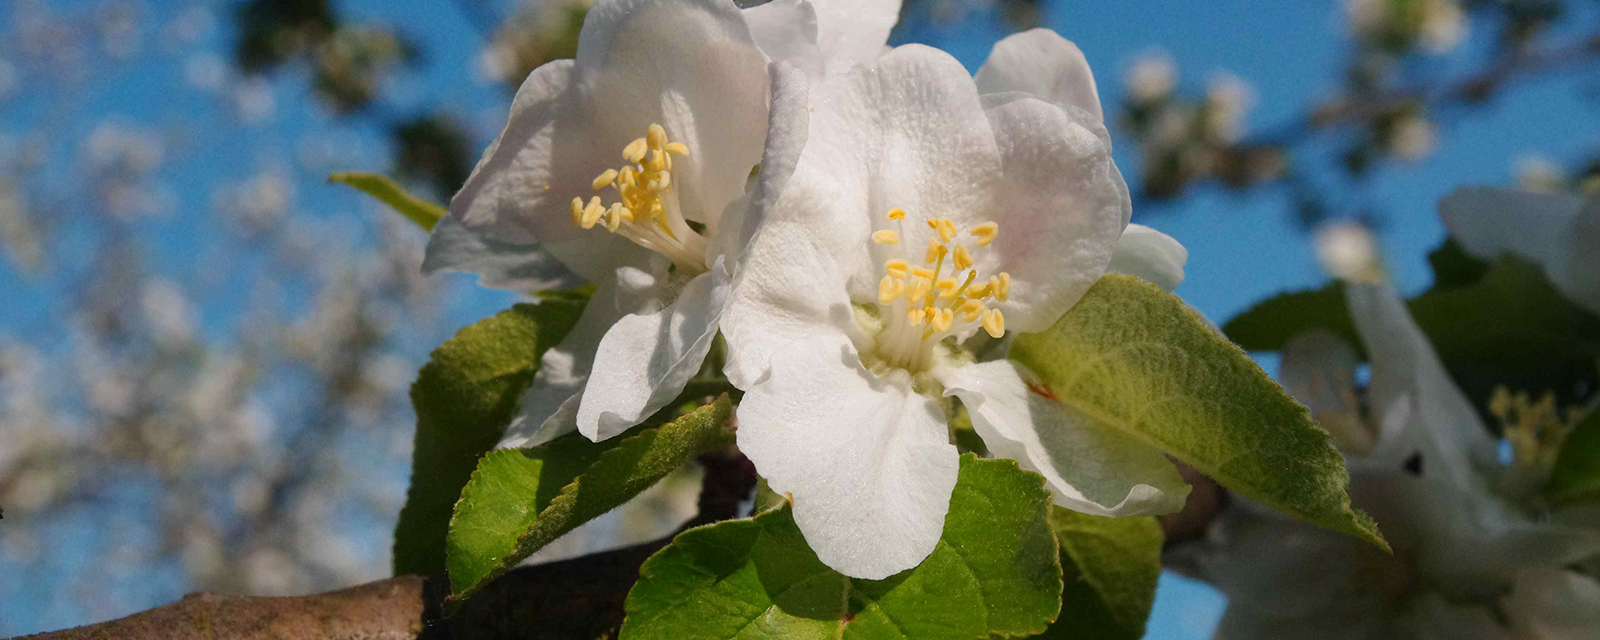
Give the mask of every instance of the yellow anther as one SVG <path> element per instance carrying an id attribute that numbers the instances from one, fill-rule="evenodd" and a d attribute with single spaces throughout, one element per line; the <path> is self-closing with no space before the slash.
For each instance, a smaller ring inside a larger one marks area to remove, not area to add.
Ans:
<path id="1" fill-rule="evenodd" d="M 929 280 L 919 279 L 910 284 L 906 296 L 907 301 L 914 305 L 921 304 L 931 290 L 931 283 Z"/>
<path id="2" fill-rule="evenodd" d="M 613 169 L 608 169 L 592 181 L 592 186 L 594 190 L 599 190 L 611 185 L 618 176 L 619 172 Z"/>
<path id="3" fill-rule="evenodd" d="M 620 203 L 613 203 L 606 213 L 606 228 L 610 231 L 614 232 L 619 228 L 622 221 L 622 217 L 621 213 L 623 209 Z"/>
<path id="4" fill-rule="evenodd" d="M 952 278 L 942 278 L 937 281 L 935 287 L 939 292 L 938 297 L 941 299 L 950 299 L 956 297 L 959 284 Z"/>
<path id="5" fill-rule="evenodd" d="M 659 124 L 652 124 L 648 127 L 647 134 L 647 138 L 648 146 L 652 149 L 659 150 L 664 149 L 668 142 L 665 129 Z"/>
<path id="6" fill-rule="evenodd" d="M 622 157 L 629 162 L 638 163 L 643 160 L 648 148 L 648 144 L 645 138 L 639 138 L 626 145 L 622 153 Z"/>
<path id="7" fill-rule="evenodd" d="M 636 173 L 632 166 L 624 166 L 619 176 L 618 181 L 620 185 L 633 186 L 637 184 Z"/>
<path id="8" fill-rule="evenodd" d="M 1004 317 L 999 309 L 992 309 L 983 313 L 982 325 L 985 330 L 991 337 L 996 338 L 1002 337 L 1005 331 Z"/>
<path id="9" fill-rule="evenodd" d="M 906 215 L 903 209 L 895 207 L 888 212 L 887 218 L 892 221 L 903 220 Z"/>
<path id="10" fill-rule="evenodd" d="M 880 281 L 879 285 L 878 298 L 879 304 L 884 305 L 888 305 L 905 293 L 905 282 L 889 276 L 885 276 Z"/>
<path id="11" fill-rule="evenodd" d="M 924 259 L 925 263 L 933 263 L 942 258 L 947 249 L 936 240 L 930 240 L 929 246 Z"/>
<path id="12" fill-rule="evenodd" d="M 583 229 L 589 229 L 594 227 L 606 210 L 601 203 L 599 197 L 592 197 L 584 210 L 580 225 Z"/>
<path id="13" fill-rule="evenodd" d="M 928 268 L 918 266 L 920 267 L 913 267 L 909 270 L 911 274 L 920 278 L 931 280 L 935 279 L 935 272 Z"/>
<path id="14" fill-rule="evenodd" d="M 956 243 L 953 253 L 953 265 L 958 270 L 964 270 L 970 268 L 974 263 L 970 254 L 962 244 Z"/>
<path id="15" fill-rule="evenodd" d="M 581 225 L 584 211 L 584 204 L 581 197 L 575 197 L 571 202 L 570 208 L 571 212 L 571 218 L 574 225 Z"/>
<path id="16" fill-rule="evenodd" d="M 995 287 L 994 294 L 997 300 L 1004 302 L 1008 300 L 1011 277 L 1008 272 L 1000 272 L 996 280 L 998 283 Z"/>
<path id="17" fill-rule="evenodd" d="M 952 221 L 947 218 L 942 218 L 937 221 L 935 228 L 942 242 L 950 242 L 956 235 L 957 231 Z"/>
<path id="18" fill-rule="evenodd" d="M 923 308 L 915 308 L 907 311 L 907 320 L 909 325 L 916 326 L 923 324 L 925 317 Z"/>
<path id="19" fill-rule="evenodd" d="M 997 223 L 991 221 L 977 225 L 970 230 L 970 234 L 978 239 L 977 242 L 978 246 L 986 246 L 992 242 L 997 235 L 998 229 Z"/>
<path id="20" fill-rule="evenodd" d="M 981 300 L 967 299 L 961 305 L 959 309 L 963 321 L 968 322 L 972 322 L 978 320 L 987 309 Z"/>
<path id="21" fill-rule="evenodd" d="M 934 332 L 942 332 L 948 330 L 953 324 L 953 312 L 949 309 L 928 309 L 929 321 Z"/>
<path id="22" fill-rule="evenodd" d="M 659 175 L 656 179 L 652 181 L 650 187 L 652 191 L 662 192 L 668 190 L 671 184 L 671 174 L 663 171 Z"/>
<path id="23" fill-rule="evenodd" d="M 665 145 L 664 150 L 669 153 L 677 155 L 686 156 L 690 154 L 690 151 L 686 144 L 679 142 L 672 142 Z"/>
<path id="24" fill-rule="evenodd" d="M 988 296 L 990 288 L 988 282 L 984 282 L 969 287 L 966 293 L 966 296 L 972 299 L 982 299 Z"/>
<path id="25" fill-rule="evenodd" d="M 899 235 L 895 232 L 891 230 L 880 230 L 873 233 L 871 237 L 874 243 L 882 245 L 895 245 L 899 243 Z"/>
<path id="26" fill-rule="evenodd" d="M 620 217 L 624 220 L 631 221 L 635 220 L 634 214 L 632 210 L 628 207 L 622 206 L 620 209 Z"/>
<path id="27" fill-rule="evenodd" d="M 886 275 L 899 279 L 905 278 L 909 268 L 909 264 L 906 260 L 897 258 L 888 260 L 884 264 Z"/>

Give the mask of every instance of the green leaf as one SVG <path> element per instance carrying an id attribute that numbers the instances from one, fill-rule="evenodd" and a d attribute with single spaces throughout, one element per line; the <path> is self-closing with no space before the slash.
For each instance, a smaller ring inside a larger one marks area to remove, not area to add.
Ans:
<path id="1" fill-rule="evenodd" d="M 824 566 L 803 539 L 788 504 L 748 519 L 723 522 L 686 531 L 644 564 L 639 581 L 627 598 L 622 640 L 721 640 L 765 638 L 874 640 L 879 639 L 954 640 L 1031 635 L 1043 631 L 1058 612 L 1062 585 L 1056 542 L 1048 521 L 1050 495 L 1039 476 L 1021 470 L 1010 460 L 982 460 L 969 453 L 962 456 L 960 473 L 939 545 L 918 567 L 879 581 L 851 579 Z"/>
<path id="2" fill-rule="evenodd" d="M 1538 266 L 1508 255 L 1489 263 L 1476 277 L 1469 257 L 1451 258 L 1448 244 L 1430 256 L 1436 270 L 1436 286 L 1407 302 L 1410 311 L 1455 380 L 1487 417 L 1487 403 L 1496 387 L 1503 386 L 1535 392 L 1554 391 L 1560 404 L 1580 403 L 1600 382 L 1600 318 L 1567 300 L 1550 284 Z M 1276 351 L 1299 332 L 1317 326 L 1344 336 L 1361 353 L 1365 353 L 1350 319 L 1341 284 L 1332 283 L 1318 290 L 1283 294 L 1255 305 L 1224 325 L 1224 332 L 1247 351 Z"/>
<path id="3" fill-rule="evenodd" d="M 537 448 L 494 450 L 483 458 L 466 486 L 450 523 L 447 558 L 454 602 L 462 600 L 556 538 L 628 501 L 700 453 L 733 445 L 732 403 L 725 394 L 718 400 L 657 428 L 640 428 L 597 444 L 576 433 Z"/>
<path id="4" fill-rule="evenodd" d="M 389 178 L 380 174 L 361 172 L 339 172 L 329 175 L 329 182 L 346 184 L 364 192 L 388 205 L 414 223 L 426 230 L 431 231 L 433 227 L 447 212 L 445 208 L 439 205 L 413 196 L 398 184 Z"/>
<path id="5" fill-rule="evenodd" d="M 1582 416 L 1563 444 L 1545 489 L 1546 495 L 1552 503 L 1561 504 L 1600 500 L 1600 403 L 1591 406 Z"/>
<path id="6" fill-rule="evenodd" d="M 481 456 L 495 446 L 515 413 L 521 396 L 531 382 L 544 351 L 559 342 L 574 325 L 585 303 L 582 294 L 548 299 L 537 305 L 521 304 L 465 328 L 435 350 L 410 390 L 417 417 L 411 484 L 395 533 L 394 564 L 395 574 L 444 575 L 446 532 L 453 508 Z"/>
<path id="7" fill-rule="evenodd" d="M 1053 326 L 1041 333 L 1018 335 L 1009 356 L 1039 375 L 1056 399 L 1078 414 L 1129 434 L 1184 461 L 1234 491 L 1318 525 L 1357 536 L 1387 548 L 1371 519 L 1350 507 L 1347 472 L 1327 433 L 1314 422 L 1306 408 L 1293 400 L 1240 349 L 1211 331 L 1204 322 L 1177 298 L 1130 275 L 1107 274 Z"/>
<path id="8" fill-rule="evenodd" d="M 1161 554 L 1164 538 L 1161 527 L 1154 517 L 1113 518 L 1084 514 L 1055 506 L 1049 519 L 1061 549 L 1064 583 L 1062 611 L 1057 622 L 1036 638 L 1054 640 L 1093 638 L 1107 640 L 1137 640 L 1142 637 L 1154 600 L 1161 569 Z"/>

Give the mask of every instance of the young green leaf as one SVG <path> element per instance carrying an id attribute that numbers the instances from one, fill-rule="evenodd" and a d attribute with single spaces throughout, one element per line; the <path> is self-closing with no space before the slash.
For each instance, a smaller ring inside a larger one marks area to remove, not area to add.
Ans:
<path id="1" fill-rule="evenodd" d="M 628 595 L 622 640 L 674 640 L 767 638 L 873 640 L 877 639 L 952 640 L 1022 636 L 1039 633 L 1057 616 L 1062 585 L 1056 541 L 1048 521 L 1050 495 L 1039 476 L 1021 470 L 1010 460 L 982 460 L 969 453 L 962 457 L 959 481 L 953 493 L 941 541 L 930 556 L 917 567 L 880 581 L 851 579 L 824 566 L 806 544 L 787 504 L 747 519 L 719 523 L 686 531 L 643 565 L 640 580 Z"/>
<path id="2" fill-rule="evenodd" d="M 1036 638 L 1047 640 L 1090 638 L 1109 640 L 1136 640 L 1142 637 L 1154 600 L 1161 567 L 1161 554 L 1164 538 L 1161 527 L 1153 517 L 1113 518 L 1084 514 L 1055 506 L 1050 520 L 1060 546 L 1065 586 L 1061 613 L 1056 623 Z"/>
<path id="3" fill-rule="evenodd" d="M 435 350 L 410 390 L 417 417 L 411 486 L 395 532 L 394 567 L 396 574 L 444 575 L 446 534 L 453 507 L 479 459 L 497 443 L 516 411 L 521 396 L 531 382 L 543 352 L 560 341 L 575 323 L 587 299 L 581 292 L 549 297 L 538 305 L 522 304 L 467 327 Z"/>
<path id="4" fill-rule="evenodd" d="M 734 436 L 729 426 L 733 411 L 732 402 L 725 396 L 658 428 L 642 428 L 597 444 L 575 433 L 538 448 L 494 450 L 482 459 L 462 493 L 450 523 L 447 558 L 454 602 L 462 600 L 556 538 L 628 501 L 700 453 L 732 445 Z"/>
<path id="5" fill-rule="evenodd" d="M 347 184 L 385 203 L 411 221 L 426 230 L 431 231 L 433 227 L 447 212 L 445 208 L 412 195 L 391 179 L 380 174 L 361 172 L 340 172 L 329 175 L 329 182 Z"/>
<path id="6" fill-rule="evenodd" d="M 1132 276 L 1107 274 L 1052 327 L 1041 333 L 1018 336 L 1009 355 L 1039 375 L 1055 398 L 1080 415 L 1125 432 L 1184 461 L 1234 491 L 1321 526 L 1349 533 L 1386 547 L 1372 520 L 1349 505 L 1347 472 L 1327 433 L 1240 349 L 1211 331 L 1195 313 L 1173 296 Z"/>
<path id="7" fill-rule="evenodd" d="M 1585 412 L 1563 444 L 1544 492 L 1551 502 L 1561 504 L 1585 501 L 1600 501 L 1600 405 L 1593 405 Z"/>

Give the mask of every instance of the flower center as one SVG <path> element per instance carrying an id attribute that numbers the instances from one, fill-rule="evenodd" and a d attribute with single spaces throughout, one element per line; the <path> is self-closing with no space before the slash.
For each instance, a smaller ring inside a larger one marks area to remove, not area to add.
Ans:
<path id="1" fill-rule="evenodd" d="M 689 226 L 680 209 L 676 190 L 672 188 L 672 155 L 689 155 L 689 148 L 681 142 L 670 141 L 664 128 L 658 124 L 651 124 L 645 137 L 636 139 L 623 148 L 622 157 L 627 163 L 617 169 L 607 169 L 593 180 L 592 187 L 596 192 L 612 186 L 619 199 L 606 206 L 599 196 L 592 196 L 586 205 L 580 196 L 571 201 L 571 216 L 574 224 L 586 229 L 601 225 L 605 230 L 622 236 L 639 245 L 663 255 L 681 269 L 697 274 L 708 270 L 705 260 L 706 240 Z"/>
<path id="2" fill-rule="evenodd" d="M 887 365 L 918 372 L 928 367 L 933 345 L 976 322 L 992 337 L 1000 338 L 1006 330 L 1002 311 L 988 307 L 989 300 L 1003 302 L 1008 299 L 1011 277 L 1004 271 L 981 280 L 968 247 L 958 240 L 959 233 L 950 219 L 943 218 L 926 221 L 934 233 L 919 267 L 903 256 L 884 261 L 885 276 L 879 282 L 878 300 L 884 325 L 877 339 L 877 354 Z M 873 243 L 900 247 L 906 213 L 895 207 L 887 216 L 895 228 L 876 231 L 872 235 Z M 998 234 L 998 224 L 991 220 L 966 230 L 978 247 L 988 246 Z M 944 274 L 946 263 L 949 267 L 948 275 Z"/>

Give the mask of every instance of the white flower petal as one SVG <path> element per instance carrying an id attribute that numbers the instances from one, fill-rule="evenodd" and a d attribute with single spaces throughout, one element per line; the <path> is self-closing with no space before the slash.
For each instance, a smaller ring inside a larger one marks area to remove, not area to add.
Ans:
<path id="1" fill-rule="evenodd" d="M 830 75 L 848 72 L 854 65 L 870 63 L 884 52 L 889 35 L 898 20 L 901 4 L 901 0 L 810 0 L 816 11 L 818 26 L 818 47 L 826 57 L 825 72 Z"/>
<path id="2" fill-rule="evenodd" d="M 1305 635 L 1272 636 L 1227 635 L 1231 638 L 1308 638 L 1369 637 L 1364 635 L 1341 636 L 1333 634 L 1344 625 L 1366 623 L 1382 629 L 1393 624 L 1387 617 L 1393 606 L 1393 600 L 1414 587 L 1415 576 L 1402 561 L 1352 537 L 1324 530 L 1245 499 L 1228 506 L 1207 537 L 1181 553 L 1192 555 L 1199 575 L 1229 598 L 1229 619 L 1237 615 L 1241 627 L 1252 618 L 1263 618 L 1258 623 L 1281 629 L 1276 623 L 1294 623 Z"/>
<path id="3" fill-rule="evenodd" d="M 1424 474 L 1431 477 L 1443 477 L 1464 490 L 1482 486 L 1489 481 L 1478 476 L 1476 469 L 1491 469 L 1498 466 L 1497 448 L 1470 402 L 1450 378 L 1442 363 L 1390 284 L 1347 283 L 1346 290 L 1351 316 L 1368 352 L 1372 373 L 1370 396 L 1374 414 L 1387 422 L 1389 412 L 1409 410 L 1410 426 L 1398 436 L 1422 449 Z M 1393 436 L 1386 433 L 1380 438 L 1380 446 L 1393 446 Z"/>
<path id="4" fill-rule="evenodd" d="M 1346 340 L 1326 329 L 1316 328 L 1298 333 L 1286 343 L 1282 351 L 1278 378 L 1286 391 L 1310 410 L 1314 419 L 1332 435 L 1340 450 L 1351 454 L 1364 455 L 1373 450 L 1375 434 L 1363 419 L 1355 385 L 1355 372 L 1360 361 L 1356 351 Z"/>
<path id="5" fill-rule="evenodd" d="M 862 367 L 857 354 L 843 335 L 825 335 L 793 342 L 773 358 L 771 376 L 748 390 L 739 407 L 738 444 L 775 492 L 792 496 L 795 521 L 820 559 L 831 568 L 856 578 L 881 579 L 915 566 L 930 554 L 939 540 L 959 468 L 958 452 L 948 441 L 947 426 L 938 403 L 911 390 L 909 376 L 902 372 L 879 378 Z"/>
<path id="6" fill-rule="evenodd" d="M 1450 234 L 1470 253 L 1480 258 L 1491 259 L 1508 252 L 1541 265 L 1556 288 L 1574 302 L 1596 313 L 1600 313 L 1600 252 L 1594 248 L 1600 244 L 1600 199 L 1583 200 L 1568 194 L 1548 194 L 1479 187 L 1457 189 L 1440 202 L 1440 213 Z"/>
<path id="7" fill-rule="evenodd" d="M 1091 70 L 1082 52 L 1075 44 L 1049 29 L 1037 28 L 1006 37 L 995 44 L 989 57 L 974 77 L 980 94 L 1021 92 L 1059 104 L 1069 104 L 1084 110 L 1098 120 L 1103 120 L 1102 110 Z"/>
<path id="8" fill-rule="evenodd" d="M 655 292 L 629 283 L 631 269 L 618 269 L 609 279 L 601 281 L 572 329 L 559 344 L 545 351 L 532 383 L 521 399 L 518 411 L 498 446 L 504 448 L 536 446 L 576 429 L 576 406 L 594 362 L 598 347 L 609 329 L 622 317 L 646 308 Z"/>
<path id="9" fill-rule="evenodd" d="M 1505 600 L 1504 609 L 1519 629 L 1540 640 L 1589 640 L 1600 637 L 1600 583 L 1595 578 L 1564 569 L 1545 568 L 1528 570 L 1519 574 L 1511 594 Z"/>
<path id="10" fill-rule="evenodd" d="M 1110 155 L 1109 139 L 1103 125 L 1075 108 L 1061 108 L 1038 99 L 1019 99 L 987 111 L 1002 157 L 1004 178 L 988 213 L 1001 225 L 997 239 L 976 258 L 979 272 L 1007 271 L 1012 277 L 1011 301 L 1001 305 L 1009 331 L 1029 332 L 1044 330 L 1063 315 L 1105 272 L 1125 224 L 1125 215 L 1132 205 Z"/>
<path id="11" fill-rule="evenodd" d="M 1600 552 L 1600 532 L 1529 520 L 1491 495 L 1459 488 L 1442 480 L 1419 477 L 1397 470 L 1373 472 L 1354 466 L 1349 490 L 1353 503 L 1373 516 L 1400 558 L 1406 558 L 1432 587 L 1462 598 L 1492 596 L 1508 588 L 1519 570 L 1531 567 L 1561 567 Z"/>
<path id="12" fill-rule="evenodd" d="M 709 272 L 692 278 L 667 308 L 627 315 L 612 325 L 599 345 L 577 415 L 578 430 L 592 440 L 599 441 L 612 437 L 639 423 L 677 397 L 688 380 L 698 372 L 718 330 L 718 323 L 730 285 L 730 278 L 720 258 Z"/>
<path id="13" fill-rule="evenodd" d="M 1188 255 L 1187 250 L 1175 239 L 1155 229 L 1140 224 L 1128 224 L 1115 245 L 1108 271 L 1136 276 L 1169 292 L 1173 291 L 1184 279 L 1184 268 Z"/>
<path id="14" fill-rule="evenodd" d="M 753 37 L 761 49 L 772 61 L 790 64 L 814 80 L 820 81 L 824 76 L 824 57 L 818 46 L 818 18 L 812 3 L 807 0 L 775 0 L 742 10 Z"/>
<path id="15" fill-rule="evenodd" d="M 458 271 L 478 274 L 480 286 L 530 293 L 549 289 L 568 288 L 579 285 L 582 281 L 563 266 L 538 245 L 515 244 L 494 241 L 488 234 L 470 230 L 454 216 L 446 216 L 437 223 L 428 242 L 422 267 L 424 274 L 439 271 Z"/>
<path id="16" fill-rule="evenodd" d="M 943 52 L 919 45 L 898 47 L 869 66 L 858 66 L 849 76 L 812 88 L 814 108 L 804 151 L 781 196 L 761 213 L 765 225 L 783 221 L 804 224 L 849 278 L 852 297 L 875 300 L 882 261 L 913 251 L 918 263 L 932 233 L 922 222 L 947 216 L 961 226 L 976 224 L 992 203 L 999 172 L 999 155 L 971 78 L 958 62 Z M 884 216 L 897 206 L 908 212 L 899 246 L 874 245 L 869 238 L 874 229 L 892 228 Z"/>
<path id="17" fill-rule="evenodd" d="M 598 149 L 610 165 L 598 166 L 586 175 L 590 180 L 608 166 L 620 164 L 620 151 L 629 141 L 643 136 L 650 123 L 662 124 L 671 138 L 686 144 L 692 153 L 674 159 L 673 184 L 686 217 L 705 223 L 714 230 L 726 205 L 743 193 L 750 168 L 760 161 L 767 117 L 768 85 L 767 60 L 758 48 L 740 11 L 732 3 L 719 0 L 598 0 L 589 10 L 580 37 L 576 61 L 578 86 L 599 127 L 584 145 Z"/>
<path id="18" fill-rule="evenodd" d="M 736 272 L 745 248 L 760 225 L 756 217 L 771 208 L 792 176 L 807 141 L 810 112 L 808 107 L 809 87 L 807 76 L 798 69 L 786 63 L 775 62 L 770 65 L 772 91 L 766 141 L 760 166 L 753 190 L 729 206 L 745 208 L 736 215 L 727 215 L 716 236 L 713 250 L 727 257 L 730 269 Z"/>
<path id="19" fill-rule="evenodd" d="M 1423 592 L 1417 600 L 1411 604 L 1407 618 L 1401 626 L 1408 633 L 1404 636 L 1424 640 L 1517 640 L 1499 624 L 1494 613 L 1487 605 L 1452 602 L 1436 593 Z"/>
<path id="20" fill-rule="evenodd" d="M 559 395 L 570 387 L 559 385 L 537 385 L 529 388 L 520 400 L 519 413 L 512 421 L 496 448 L 528 448 L 540 446 L 562 436 L 577 430 L 577 412 L 583 394 L 584 384 L 580 382 L 575 385 L 576 390 L 564 399 L 559 399 Z"/>
<path id="21" fill-rule="evenodd" d="M 524 82 L 513 101 L 506 126 L 485 152 L 461 190 L 450 201 L 450 216 L 471 232 L 494 243 L 529 245 L 536 243 L 579 276 L 592 281 L 604 280 L 618 264 L 644 264 L 650 252 L 616 235 L 584 230 L 571 224 L 568 206 L 573 198 L 592 194 L 591 180 L 603 170 L 613 154 L 587 148 L 585 141 L 594 138 L 595 124 L 570 90 L 573 67 L 572 61 L 556 61 L 537 68 Z M 430 241 L 429 256 L 442 252 L 447 245 L 435 248 Z M 451 262 L 469 262 L 463 256 Z"/>
<path id="22" fill-rule="evenodd" d="M 843 276 L 831 259 L 814 244 L 811 234 L 793 224 L 765 225 L 749 245 L 747 256 L 737 276 L 720 324 L 729 347 L 724 373 L 735 387 L 748 390 L 767 374 L 773 354 L 794 340 L 833 333 L 842 333 L 857 340 L 862 338 L 849 300 L 842 285 Z"/>
<path id="23" fill-rule="evenodd" d="M 1043 474 L 1059 505 L 1092 515 L 1113 516 L 1159 515 L 1179 511 L 1191 489 L 1162 452 L 1108 426 L 1076 414 L 1043 393 L 1049 393 L 1017 364 L 1007 360 L 948 368 L 937 373 L 948 395 L 957 395 L 969 411 L 973 425 L 993 455 L 1017 460 L 1024 468 Z"/>

